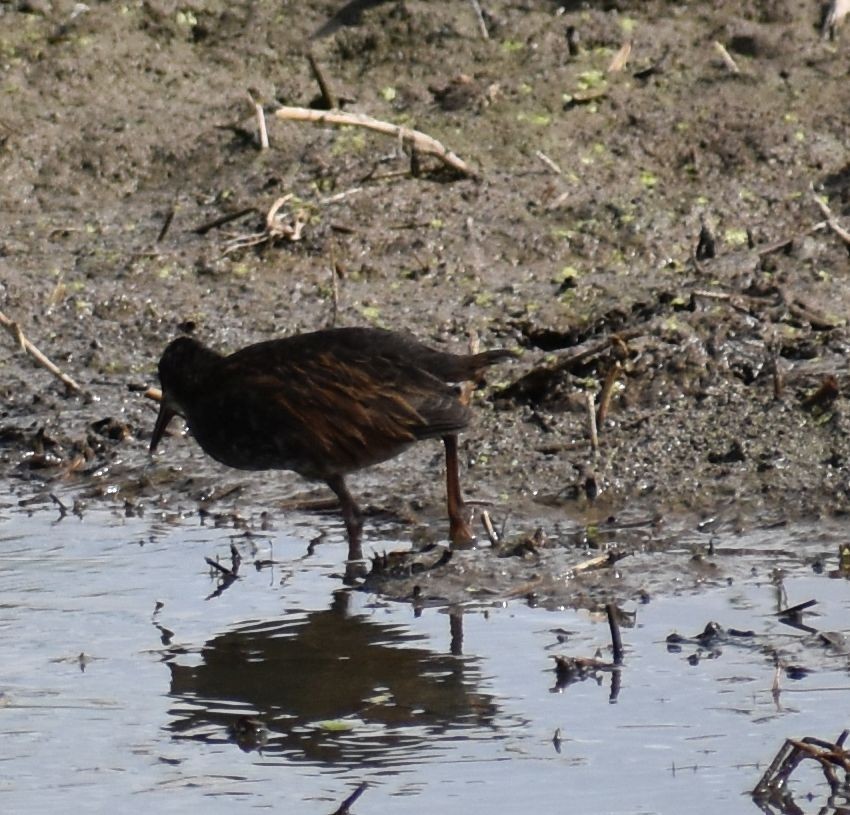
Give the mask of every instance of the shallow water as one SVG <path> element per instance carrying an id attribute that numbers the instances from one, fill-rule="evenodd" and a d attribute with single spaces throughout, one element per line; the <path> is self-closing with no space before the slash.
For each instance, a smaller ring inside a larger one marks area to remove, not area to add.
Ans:
<path id="1" fill-rule="evenodd" d="M 837 738 L 850 702 L 846 649 L 828 649 L 773 617 L 779 603 L 820 600 L 805 621 L 817 629 L 848 632 L 850 584 L 805 566 L 806 557 L 832 552 L 839 533 L 800 526 L 750 535 L 716 535 L 718 548 L 795 547 L 780 590 L 762 559 L 727 585 L 655 595 L 648 604 L 626 604 L 637 624 L 622 631 L 627 654 L 615 695 L 610 672 L 557 690 L 552 654 L 608 658 L 608 623 L 587 611 L 535 609 L 520 601 L 469 604 L 463 608 L 462 635 L 446 609 L 426 608 L 417 615 L 411 606 L 345 588 L 340 581 L 344 544 L 323 542 L 309 555 L 298 526 L 257 537 L 201 524 L 195 519 L 126 518 L 102 509 L 62 518 L 43 510 L 30 515 L 11 503 L 0 511 L 0 735 L 0 809 L 5 812 L 186 812 L 197 806 L 209 813 L 278 808 L 297 813 L 331 813 L 361 781 L 370 784 L 352 810 L 361 813 L 478 813 L 562 810 L 589 812 L 758 812 L 748 794 L 786 737 Z M 727 641 L 693 665 L 696 644 L 671 652 L 664 641 L 669 633 L 698 634 L 709 620 L 757 634 Z M 218 595 L 205 556 L 229 563 L 232 540 L 244 557 L 239 580 Z M 778 702 L 772 696 L 774 649 L 818 671 L 797 682 L 783 677 Z"/>

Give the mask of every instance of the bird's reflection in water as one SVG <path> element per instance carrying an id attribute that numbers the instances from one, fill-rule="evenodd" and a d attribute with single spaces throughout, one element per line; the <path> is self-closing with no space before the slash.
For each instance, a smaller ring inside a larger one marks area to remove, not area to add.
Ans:
<path id="1" fill-rule="evenodd" d="M 498 709 L 492 697 L 476 689 L 481 677 L 475 660 L 427 650 L 414 644 L 423 639 L 399 625 L 376 621 L 374 617 L 348 613 L 349 592 L 337 591 L 330 608 L 268 622 L 246 624 L 209 640 L 195 656 L 177 648 L 165 657 L 171 671 L 172 718 L 168 726 L 176 736 L 212 743 L 233 741 L 246 750 L 259 749 L 266 757 L 279 756 L 290 760 L 355 766 L 378 760 L 383 764 L 398 762 L 421 761 L 430 753 L 440 755 L 442 741 L 496 737 Z"/>

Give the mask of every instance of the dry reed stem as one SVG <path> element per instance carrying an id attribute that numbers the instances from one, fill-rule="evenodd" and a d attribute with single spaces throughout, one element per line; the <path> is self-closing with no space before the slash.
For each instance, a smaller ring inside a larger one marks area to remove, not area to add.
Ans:
<path id="1" fill-rule="evenodd" d="M 499 537 L 494 527 L 490 516 L 487 510 L 482 510 L 480 517 L 483 527 L 492 546 L 499 546 Z"/>
<path id="2" fill-rule="evenodd" d="M 24 334 L 19 324 L 0 311 L 0 326 L 5 328 L 21 349 L 32 357 L 40 365 L 65 384 L 67 388 L 75 392 L 85 395 L 86 391 L 74 380 L 66 374 L 35 346 Z"/>
<path id="3" fill-rule="evenodd" d="M 829 206 L 819 197 L 815 194 L 813 188 L 811 192 L 814 201 L 826 219 L 827 226 L 846 244 L 850 246 L 850 233 L 838 222 Z"/>
<path id="4" fill-rule="evenodd" d="M 734 74 L 740 74 L 740 69 L 734 59 L 722 43 L 718 41 L 714 41 L 713 46 L 723 61 L 727 69 Z"/>
<path id="5" fill-rule="evenodd" d="M 276 117 L 285 121 L 303 121 L 329 125 L 360 127 L 384 134 L 398 139 L 420 153 L 434 156 L 451 168 L 464 175 L 474 178 L 478 178 L 478 173 L 436 139 L 420 131 L 382 121 L 363 114 L 334 111 L 320 111 L 299 107 L 283 106 L 274 113 Z"/>
<path id="6" fill-rule="evenodd" d="M 485 40 L 489 39 L 489 33 L 483 13 L 482 9 L 478 0 L 469 0 L 475 16 L 479 31 L 480 36 Z"/>

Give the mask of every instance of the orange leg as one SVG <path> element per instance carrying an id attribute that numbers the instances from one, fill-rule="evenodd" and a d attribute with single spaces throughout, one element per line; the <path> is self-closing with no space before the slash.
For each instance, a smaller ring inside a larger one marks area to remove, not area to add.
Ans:
<path id="1" fill-rule="evenodd" d="M 347 488 L 344 479 L 340 474 L 327 479 L 327 484 L 337 496 L 340 502 L 343 519 L 345 523 L 349 545 L 348 560 L 362 560 L 362 552 L 361 537 L 363 525 L 362 513 Z"/>
<path id="2" fill-rule="evenodd" d="M 443 440 L 445 447 L 446 459 L 447 506 L 450 525 L 450 540 L 453 546 L 461 546 L 469 544 L 475 541 L 475 536 L 469 524 L 469 517 L 461 494 L 459 474 L 458 445 L 457 435 L 445 435 Z"/>

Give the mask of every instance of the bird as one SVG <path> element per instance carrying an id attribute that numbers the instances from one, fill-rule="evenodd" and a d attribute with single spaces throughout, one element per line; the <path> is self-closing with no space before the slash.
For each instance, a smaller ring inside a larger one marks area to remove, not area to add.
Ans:
<path id="1" fill-rule="evenodd" d="M 324 481 L 338 498 L 349 544 L 349 561 L 362 559 L 363 514 L 344 481 L 348 474 L 394 457 L 421 440 L 441 438 L 445 447 L 447 504 L 450 540 L 454 546 L 474 541 L 461 492 L 458 455 L 458 433 L 467 427 L 472 413 L 457 384 L 481 379 L 485 368 L 514 355 L 502 348 L 473 354 L 456 354 L 433 349 L 406 333 L 368 327 L 329 328 L 256 343 L 226 356 L 188 335 L 175 338 L 165 349 L 157 366 L 163 395 L 149 446 L 154 454 L 172 417 L 182 415 L 194 439 L 209 456 L 226 465 L 243 470 L 291 470 L 308 479 Z"/>

